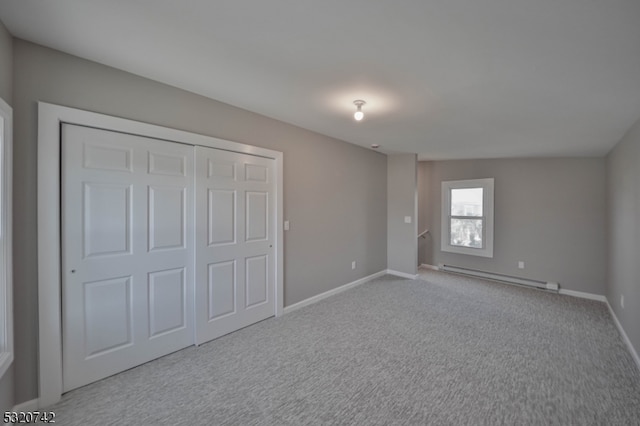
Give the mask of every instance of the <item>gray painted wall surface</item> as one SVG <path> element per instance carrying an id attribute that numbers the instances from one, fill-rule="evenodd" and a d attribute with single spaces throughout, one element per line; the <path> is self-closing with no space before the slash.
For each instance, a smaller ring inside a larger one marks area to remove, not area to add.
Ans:
<path id="1" fill-rule="evenodd" d="M 387 256 L 386 241 L 386 159 L 384 155 L 290 125 L 137 76 L 17 39 L 14 45 L 15 75 L 14 99 L 15 129 L 15 219 L 16 341 L 15 375 L 21 379 L 16 383 L 16 402 L 22 402 L 37 397 L 37 309 L 36 182 L 37 102 L 39 100 L 161 125 L 276 150 L 284 152 L 284 218 L 290 220 L 291 230 L 285 233 L 285 305 L 289 305 L 385 269 Z M 351 270 L 351 260 L 357 260 L 357 270 Z"/>
<path id="2" fill-rule="evenodd" d="M 13 103 L 13 38 L 1 21 L 0 22 L 0 98 L 12 106 Z"/>
<path id="3" fill-rule="evenodd" d="M 423 251 L 425 257 L 422 262 L 433 265 L 446 264 L 521 277 L 558 282 L 562 288 L 602 295 L 606 294 L 606 259 L 605 158 L 558 158 L 554 159 L 512 159 L 420 162 L 421 176 L 427 180 L 420 193 L 420 205 L 427 208 L 428 222 L 432 235 Z M 495 211 L 494 258 L 485 258 L 440 251 L 441 181 L 486 178 L 495 177 Z M 518 261 L 525 261 L 525 269 L 518 269 Z"/>
<path id="4" fill-rule="evenodd" d="M 7 30 L 2 22 L 0 22 L 0 97 L 10 105 L 13 105 L 13 38 Z M 14 403 L 13 398 L 13 367 L 11 366 L 0 380 L 0 408 L 1 412 L 7 411 L 12 409 Z"/>
<path id="5" fill-rule="evenodd" d="M 13 366 L 8 369 L 4 375 L 0 380 L 0 408 L 3 414 L 6 411 L 11 411 L 14 405 L 14 381 Z"/>
<path id="6" fill-rule="evenodd" d="M 413 154 L 396 154 L 387 156 L 387 197 L 388 201 L 387 220 L 388 225 L 387 234 L 387 264 L 389 269 L 414 275 L 417 271 L 417 182 L 417 156 Z M 411 216 L 411 224 L 404 223 L 404 216 Z"/>
<path id="7" fill-rule="evenodd" d="M 640 120 L 638 120 L 622 140 L 610 153 L 607 158 L 608 226 L 609 239 L 608 250 L 608 289 L 607 296 L 610 304 L 636 351 L 640 354 Z M 620 306 L 621 295 L 624 295 L 624 309 Z"/>
<path id="8" fill-rule="evenodd" d="M 422 161 L 418 163 L 417 178 L 418 204 L 418 234 L 429 228 L 429 232 L 424 237 L 417 240 L 418 244 L 418 264 L 425 264 L 427 259 L 432 259 L 432 250 L 433 246 L 432 242 L 433 234 L 431 227 L 430 219 L 432 216 L 432 209 L 431 179 L 430 172 L 432 168 L 426 166 L 426 162 Z"/>

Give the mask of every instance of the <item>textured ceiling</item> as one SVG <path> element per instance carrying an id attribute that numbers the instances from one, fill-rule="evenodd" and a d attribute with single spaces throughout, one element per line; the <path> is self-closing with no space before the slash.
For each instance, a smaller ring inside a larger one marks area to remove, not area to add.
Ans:
<path id="1" fill-rule="evenodd" d="M 186 1 L 164 0 L 0 0 L 0 18 L 14 36 L 160 81 L 358 145 L 380 144 L 384 152 L 418 153 L 420 159 L 484 158 L 542 156 L 596 156 L 606 154 L 640 116 L 640 1 L 634 0 L 280 0 Z M 354 99 L 365 99 L 365 120 L 356 123 L 352 118 Z"/>

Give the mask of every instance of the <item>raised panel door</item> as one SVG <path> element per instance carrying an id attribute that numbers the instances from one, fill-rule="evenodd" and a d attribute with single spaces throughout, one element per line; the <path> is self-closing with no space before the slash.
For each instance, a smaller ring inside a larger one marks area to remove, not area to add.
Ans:
<path id="1" fill-rule="evenodd" d="M 273 246 L 275 238 L 275 171 L 274 160 L 243 154 L 201 147 L 196 148 L 196 343 L 202 343 L 275 315 L 275 250 Z"/>
<path id="2" fill-rule="evenodd" d="M 193 147 L 186 145 L 64 123 L 62 127 L 63 283 L 63 389 L 67 391 L 175 351 L 193 343 L 193 203 Z"/>

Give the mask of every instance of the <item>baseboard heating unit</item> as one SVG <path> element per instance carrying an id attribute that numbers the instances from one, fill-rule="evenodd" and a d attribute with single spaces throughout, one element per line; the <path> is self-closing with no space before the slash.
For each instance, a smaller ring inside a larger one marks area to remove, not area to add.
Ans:
<path id="1" fill-rule="evenodd" d="M 481 278 L 512 284 L 534 287 L 541 289 L 558 292 L 559 290 L 559 285 L 555 282 L 549 282 L 524 278 L 516 277 L 471 269 L 458 267 L 450 265 L 442 265 L 438 268 L 444 271 Z"/>

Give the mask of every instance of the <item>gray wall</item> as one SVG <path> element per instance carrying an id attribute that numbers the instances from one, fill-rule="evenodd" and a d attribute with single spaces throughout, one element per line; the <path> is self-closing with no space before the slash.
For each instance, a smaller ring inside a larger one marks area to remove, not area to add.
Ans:
<path id="1" fill-rule="evenodd" d="M 290 220 L 291 230 L 285 233 L 285 305 L 289 305 L 379 271 L 386 269 L 386 177 L 386 156 L 365 149 L 140 77 L 20 40 L 14 43 L 15 79 L 14 95 L 15 131 L 15 210 L 16 352 L 15 375 L 21 379 L 16 383 L 16 402 L 22 402 L 37 397 L 37 303 L 36 210 L 36 179 L 37 101 L 39 100 L 161 125 L 276 150 L 284 152 L 284 218 Z M 357 260 L 357 270 L 351 270 L 351 260 Z"/>
<path id="2" fill-rule="evenodd" d="M 418 163 L 417 178 L 418 204 L 418 233 L 421 233 L 428 228 L 429 233 L 417 240 L 418 246 L 418 265 L 427 263 L 427 259 L 432 259 L 433 241 L 433 234 L 431 227 L 430 219 L 433 214 L 433 206 L 431 201 L 433 197 L 431 187 L 431 175 L 432 167 L 427 167 L 427 163 L 423 161 Z"/>
<path id="3" fill-rule="evenodd" d="M 0 97 L 10 105 L 13 105 L 13 44 L 12 37 L 1 21 L 0 24 Z M 13 406 L 13 367 L 10 368 L 0 380 L 0 412 L 9 411 Z"/>
<path id="4" fill-rule="evenodd" d="M 417 272 L 417 186 L 417 156 L 413 154 L 395 154 L 387 156 L 387 197 L 388 201 L 387 216 L 387 264 L 389 269 L 413 275 Z M 404 223 L 404 216 L 411 216 L 411 224 Z"/>
<path id="5" fill-rule="evenodd" d="M 610 304 L 636 351 L 640 354 L 640 121 L 639 119 L 622 140 L 610 153 L 607 158 L 608 226 L 609 241 L 608 248 L 608 289 L 607 296 Z M 624 308 L 620 307 L 621 295 L 624 295 Z"/>
<path id="6" fill-rule="evenodd" d="M 427 182 L 421 189 L 419 205 L 427 208 L 428 222 L 432 235 L 422 253 L 426 256 L 420 261 L 431 265 L 447 264 L 534 279 L 559 282 L 561 288 L 602 295 L 606 294 L 606 267 L 605 160 L 601 158 L 555 158 L 551 159 L 511 159 L 420 162 L 421 175 Z M 440 251 L 441 182 L 447 180 L 475 179 L 495 177 L 495 209 L 494 258 L 485 258 Z M 525 261 L 525 269 L 518 269 L 518 261 Z"/>
<path id="7" fill-rule="evenodd" d="M 11 411 L 14 405 L 14 383 L 13 366 L 11 366 L 0 380 L 0 408 L 4 414 L 5 411 Z"/>
<path id="8" fill-rule="evenodd" d="M 1 21 L 0 22 L 0 97 L 6 102 L 11 105 L 13 104 L 12 100 L 13 96 L 13 38 Z"/>

